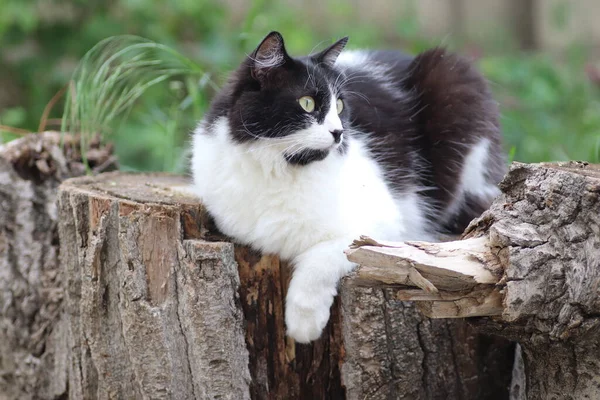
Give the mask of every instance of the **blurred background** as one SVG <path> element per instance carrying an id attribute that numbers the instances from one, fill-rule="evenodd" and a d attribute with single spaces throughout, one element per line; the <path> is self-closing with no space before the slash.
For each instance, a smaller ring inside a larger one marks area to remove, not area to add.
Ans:
<path id="1" fill-rule="evenodd" d="M 144 0 L 0 0 L 0 141 L 5 142 L 25 133 L 46 129 L 59 129 L 64 99 L 60 95 L 81 58 L 99 41 L 112 35 L 135 34 L 172 47 L 196 62 L 205 73 L 192 82 L 176 79 L 153 87 L 144 94 L 127 117 L 105 136 L 114 143 L 124 169 L 182 171 L 190 131 L 201 116 L 215 91 L 227 75 L 259 42 L 268 31 L 279 30 L 285 37 L 287 50 L 293 55 L 301 55 L 322 47 L 343 36 L 350 36 L 349 48 L 369 47 L 402 49 L 412 54 L 433 46 L 443 45 L 473 58 L 490 82 L 501 108 L 506 150 L 511 160 L 530 162 L 573 159 L 597 162 L 600 158 L 600 27 L 596 20 L 600 13 L 600 2 L 596 0 L 371 0 L 367 1 L 315 0 L 298 1 L 246 0 L 182 0 L 163 2 Z"/>

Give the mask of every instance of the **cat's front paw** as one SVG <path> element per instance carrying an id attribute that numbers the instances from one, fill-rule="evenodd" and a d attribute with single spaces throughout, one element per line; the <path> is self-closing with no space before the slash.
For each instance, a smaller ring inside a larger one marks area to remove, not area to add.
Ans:
<path id="1" fill-rule="evenodd" d="M 330 308 L 333 301 L 333 294 L 329 293 L 323 293 L 317 294 L 313 291 L 309 292 L 294 291 L 290 290 L 286 299 L 285 316 L 287 334 L 297 342 L 302 343 L 308 343 L 319 338 L 328 321 L 330 313 Z"/>
<path id="2" fill-rule="evenodd" d="M 297 342 L 302 343 L 308 343 L 319 338 L 329 318 L 329 307 L 305 308 L 298 305 L 286 305 L 286 320 L 287 334 Z"/>

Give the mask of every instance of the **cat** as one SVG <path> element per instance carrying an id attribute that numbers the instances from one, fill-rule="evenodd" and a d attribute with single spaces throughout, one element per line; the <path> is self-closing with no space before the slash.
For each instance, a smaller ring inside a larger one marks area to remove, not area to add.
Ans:
<path id="1" fill-rule="evenodd" d="M 281 34 L 272 31 L 241 64 L 215 98 L 193 135 L 191 166 L 195 191 L 215 220 L 218 229 L 238 242 L 263 252 L 277 254 L 294 265 L 285 305 L 286 333 L 297 342 L 305 343 L 318 339 L 328 321 L 330 310 L 340 279 L 355 267 L 342 252 L 362 234 L 389 241 L 436 240 L 436 235 L 445 232 L 461 232 L 472 218 L 484 211 L 499 192 L 497 184 L 505 173 L 497 103 L 493 100 L 485 80 L 470 62 L 441 48 L 435 48 L 413 57 L 394 51 L 343 50 L 349 38 L 343 38 L 317 54 L 296 58 L 287 54 Z"/>

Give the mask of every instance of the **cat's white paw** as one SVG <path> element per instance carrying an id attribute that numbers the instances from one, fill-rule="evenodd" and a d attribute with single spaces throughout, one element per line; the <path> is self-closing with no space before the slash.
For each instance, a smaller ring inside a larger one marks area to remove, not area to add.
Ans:
<path id="1" fill-rule="evenodd" d="M 291 287 L 286 299 L 285 316 L 287 334 L 297 342 L 302 343 L 308 343 L 319 338 L 329 319 L 330 309 L 335 291 L 327 290 L 316 291 L 314 290 L 305 291 Z"/>

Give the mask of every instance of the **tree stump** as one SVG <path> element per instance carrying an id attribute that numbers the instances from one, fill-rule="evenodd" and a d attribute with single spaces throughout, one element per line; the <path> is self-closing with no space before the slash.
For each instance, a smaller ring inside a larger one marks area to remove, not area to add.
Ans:
<path id="1" fill-rule="evenodd" d="M 85 169 L 81 157 L 78 138 L 56 132 L 46 132 L 38 134 L 32 134 L 0 146 L 0 395 L 0 399 L 58 399 L 66 393 L 67 347 L 65 325 L 58 322 L 61 317 L 63 293 L 63 277 L 58 261 L 58 215 L 56 205 L 57 188 L 64 179 L 85 174 Z M 88 160 L 95 171 L 115 169 L 116 163 L 110 148 L 94 142 L 88 154 Z"/>
<path id="2" fill-rule="evenodd" d="M 430 320 L 421 316 L 412 304 L 396 299 L 392 290 L 343 285 L 332 310 L 332 318 L 320 340 L 305 346 L 285 337 L 284 302 L 289 276 L 288 267 L 273 255 L 262 255 L 232 242 L 217 232 L 209 216 L 197 199 L 184 193 L 187 180 L 173 175 L 109 173 L 93 178 L 74 178 L 62 184 L 59 195 L 61 258 L 66 294 L 62 317 L 67 346 L 69 398 L 286 399 L 507 399 L 514 348 L 507 340 L 478 335 L 462 321 Z"/>
<path id="3" fill-rule="evenodd" d="M 565 163 L 531 165 L 515 163 L 501 184 L 502 194 L 480 218 L 472 222 L 462 240 L 448 243 L 381 243 L 369 238 L 363 238 L 347 251 L 348 257 L 363 264 L 345 284 L 364 286 L 394 286 L 396 296 L 418 302 L 421 310 L 432 318 L 476 317 L 471 320 L 480 331 L 500 335 L 520 343 L 524 369 L 515 371 L 522 377 L 513 387 L 512 399 L 567 400 L 600 399 L 600 166 L 572 162 Z"/>

